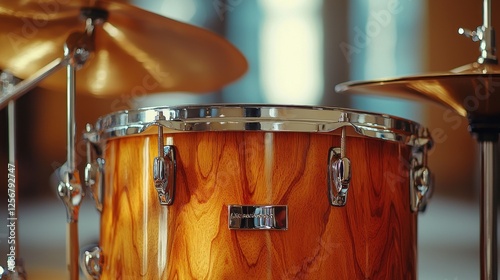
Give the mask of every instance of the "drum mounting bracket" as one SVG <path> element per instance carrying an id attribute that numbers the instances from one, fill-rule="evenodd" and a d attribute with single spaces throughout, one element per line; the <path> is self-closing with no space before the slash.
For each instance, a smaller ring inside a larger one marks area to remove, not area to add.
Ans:
<path id="1" fill-rule="evenodd" d="M 411 210 L 414 212 L 420 211 L 421 212 L 425 211 L 426 206 L 430 197 L 431 197 L 433 189 L 433 185 L 432 174 L 430 170 L 427 165 L 427 146 L 426 145 L 419 147 L 415 147 L 413 151 L 413 155 L 410 164 L 410 202 Z"/>
<path id="2" fill-rule="evenodd" d="M 346 143 L 346 136 L 345 127 L 342 128 L 341 144 L 341 148 L 335 147 L 330 148 L 328 155 L 328 197 L 331 205 L 340 207 L 346 205 L 347 195 L 351 178 L 351 163 L 349 159 L 345 155 Z"/>
<path id="3" fill-rule="evenodd" d="M 81 256 L 81 262 L 80 264 L 83 271 L 87 274 L 87 278 L 96 279 L 100 279 L 103 265 L 103 260 L 102 251 L 99 246 L 95 246 L 89 250 L 85 250 Z"/>
<path id="4" fill-rule="evenodd" d="M 89 140 L 87 140 L 86 146 L 87 152 L 87 164 L 85 167 L 85 174 L 84 172 L 85 183 L 91 194 L 94 200 L 96 209 L 100 212 L 102 212 L 102 198 L 104 187 L 104 169 L 105 161 L 102 157 L 102 153 L 100 149 L 96 146 Z M 91 124 L 87 124 L 86 131 L 88 134 L 92 133 L 93 128 Z M 92 148 L 97 155 L 97 157 L 95 161 L 92 160 Z"/>
<path id="5" fill-rule="evenodd" d="M 158 193 L 159 201 L 161 205 L 172 205 L 174 199 L 176 174 L 176 158 L 175 147 L 172 145 L 163 145 L 163 126 L 158 123 L 158 157 L 154 157 L 153 168 L 153 177 L 155 188 Z M 164 112 L 159 111 L 156 117 L 157 121 L 165 120 Z"/>

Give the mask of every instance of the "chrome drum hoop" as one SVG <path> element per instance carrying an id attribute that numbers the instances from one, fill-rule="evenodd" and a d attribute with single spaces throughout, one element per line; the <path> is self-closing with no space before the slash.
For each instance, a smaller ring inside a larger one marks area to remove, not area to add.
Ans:
<path id="1" fill-rule="evenodd" d="M 145 132 L 150 126 L 161 125 L 166 128 L 166 132 L 215 131 L 251 131 L 288 132 L 331 133 L 340 133 L 338 129 L 342 127 L 350 127 L 360 135 L 399 143 L 412 146 L 432 146 L 432 141 L 428 130 L 416 122 L 393 116 L 356 110 L 333 107 L 306 106 L 264 105 L 218 104 L 216 105 L 196 105 L 167 107 L 152 107 L 115 112 L 104 116 L 98 119 L 93 132 L 85 133 L 83 137 L 94 143 L 100 143 L 113 138 L 129 136 Z M 160 111 L 166 116 L 166 120 L 155 120 Z"/>

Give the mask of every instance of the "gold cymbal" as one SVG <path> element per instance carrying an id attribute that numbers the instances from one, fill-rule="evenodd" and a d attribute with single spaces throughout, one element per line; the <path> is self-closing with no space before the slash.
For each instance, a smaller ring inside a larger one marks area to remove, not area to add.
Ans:
<path id="1" fill-rule="evenodd" d="M 77 72 L 76 81 L 77 94 L 91 94 L 95 96 L 110 96 L 119 95 L 134 97 L 149 93 L 174 91 L 205 92 L 216 90 L 242 76 L 247 70 L 247 62 L 241 53 L 232 45 L 224 39 L 209 31 L 154 14 L 124 3 L 97 0 L 55 1 L 44 0 L 40 1 L 28 0 L 24 1 L 1 1 L 0 6 L 0 48 L 0 69 L 8 70 L 18 77 L 25 79 L 50 62 L 57 58 L 63 57 L 63 47 L 69 35 L 74 32 L 83 32 L 86 25 L 80 14 L 81 7 L 97 8 L 108 12 L 107 20 L 101 25 L 97 25 L 95 32 L 95 51 L 84 67 Z M 41 82 L 40 86 L 50 89 L 64 92 L 66 87 L 66 71 L 59 71 Z"/>
<path id="2" fill-rule="evenodd" d="M 464 117 L 472 114 L 478 116 L 500 116 L 500 71 L 498 65 L 485 65 L 476 63 L 472 63 L 455 69 L 449 72 L 426 75 L 409 76 L 391 79 L 386 79 L 370 81 L 355 81 L 338 84 L 335 88 L 336 92 L 349 93 L 357 93 L 407 99 L 418 101 L 429 101 L 440 104 L 453 110 Z"/>

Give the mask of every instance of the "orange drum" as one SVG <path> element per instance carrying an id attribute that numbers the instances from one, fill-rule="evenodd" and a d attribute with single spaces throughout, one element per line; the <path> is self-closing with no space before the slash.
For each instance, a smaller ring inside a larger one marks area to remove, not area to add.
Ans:
<path id="1" fill-rule="evenodd" d="M 102 176 L 102 196 L 96 195 L 102 204 L 100 246 L 86 256 L 88 270 L 102 279 L 417 279 L 417 213 L 425 203 L 429 188 L 425 152 L 432 142 L 426 130 L 413 122 L 389 116 L 335 108 L 227 105 L 209 106 L 162 107 L 120 112 L 100 118 L 94 129 L 84 134 L 97 148 Z"/>

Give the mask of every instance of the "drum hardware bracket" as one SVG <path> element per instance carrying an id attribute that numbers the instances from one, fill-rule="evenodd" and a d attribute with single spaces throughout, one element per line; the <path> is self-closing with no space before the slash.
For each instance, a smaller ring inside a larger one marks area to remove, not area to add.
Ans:
<path id="1" fill-rule="evenodd" d="M 163 138 L 163 126 L 158 123 L 158 157 L 154 157 L 153 168 L 153 177 L 155 188 L 157 191 L 160 205 L 168 206 L 173 204 L 175 192 L 176 168 L 176 158 L 175 147 L 172 145 L 164 145 Z M 164 120 L 166 119 L 161 110 L 156 117 L 157 122 Z"/>
<path id="2" fill-rule="evenodd" d="M 108 19 L 108 13 L 104 10 L 92 8 L 81 8 L 81 16 L 85 21 L 86 26 L 84 32 L 75 32 L 70 34 L 67 39 L 64 46 L 64 55 L 69 58 L 69 64 L 75 67 L 77 70 L 82 68 L 94 52 L 95 48 L 95 28 L 97 25 L 101 25 Z"/>
<path id="3" fill-rule="evenodd" d="M 102 250 L 99 246 L 95 246 L 89 250 L 85 250 L 82 255 L 81 260 L 81 267 L 83 271 L 87 274 L 88 278 L 95 279 L 100 279 L 102 270 L 103 263 L 103 259 Z"/>
<path id="4" fill-rule="evenodd" d="M 78 221 L 79 208 L 85 194 L 80 182 L 78 170 L 68 171 L 63 169 L 60 174 L 61 178 L 58 188 L 58 194 L 60 198 L 63 202 L 66 207 L 67 215 L 67 219 L 68 223 L 74 223 Z"/>
<path id="5" fill-rule="evenodd" d="M 491 4 L 490 0 L 483 0 L 483 26 L 478 26 L 476 30 L 474 31 L 462 28 L 459 28 L 458 33 L 465 36 L 471 38 L 475 42 L 480 41 L 480 55 L 477 62 L 481 64 L 498 64 L 498 59 L 496 55 L 496 44 L 495 31 L 491 25 Z"/>
<path id="6" fill-rule="evenodd" d="M 433 188 L 433 181 L 432 174 L 430 170 L 427 165 L 427 145 L 422 146 L 414 148 L 412 158 L 410 164 L 410 204 L 412 212 L 424 212 L 427 204 L 432 194 Z"/>
<path id="7" fill-rule="evenodd" d="M 86 147 L 87 151 L 87 164 L 85 168 L 84 179 L 85 177 L 85 183 L 91 194 L 94 200 L 96 209 L 100 212 L 102 212 L 102 198 L 104 186 L 104 169 L 105 161 L 100 153 L 96 147 L 87 139 Z M 93 128 L 91 124 L 86 124 L 86 132 L 91 133 Z M 92 148 L 97 155 L 97 157 L 95 161 L 92 160 Z"/>
<path id="8" fill-rule="evenodd" d="M 345 157 L 345 152 L 346 128 L 342 127 L 341 148 L 335 147 L 330 148 L 328 155 L 328 167 L 327 171 L 328 175 L 328 197 L 331 206 L 341 207 L 346 205 L 347 199 L 347 195 L 351 178 L 351 164 L 349 158 Z"/>

